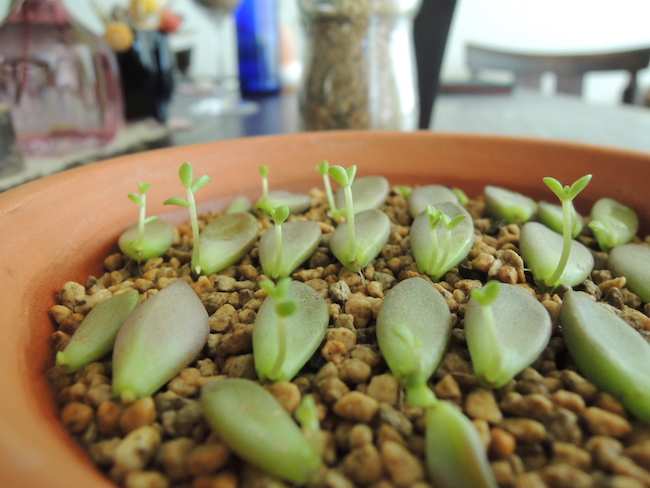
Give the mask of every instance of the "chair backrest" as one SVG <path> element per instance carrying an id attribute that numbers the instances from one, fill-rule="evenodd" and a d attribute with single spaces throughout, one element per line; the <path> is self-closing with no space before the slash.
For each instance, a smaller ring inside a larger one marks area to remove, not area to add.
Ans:
<path id="1" fill-rule="evenodd" d="M 557 80 L 556 90 L 561 93 L 581 95 L 583 87 L 583 77 L 587 72 L 598 71 L 624 70 L 630 73 L 629 82 L 622 96 L 622 102 L 633 104 L 637 88 L 637 74 L 639 70 L 647 68 L 650 62 L 650 47 L 646 48 L 622 51 L 593 54 L 531 54 L 502 50 L 470 43 L 466 47 L 467 63 L 474 78 L 480 70 L 493 69 L 510 71 L 514 73 L 516 85 L 539 89 L 541 75 L 547 72 L 552 72 L 556 74 Z"/>

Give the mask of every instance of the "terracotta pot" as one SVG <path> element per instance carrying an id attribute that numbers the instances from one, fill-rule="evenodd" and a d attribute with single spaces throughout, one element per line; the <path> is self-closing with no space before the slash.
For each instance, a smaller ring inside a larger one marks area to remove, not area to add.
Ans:
<path id="1" fill-rule="evenodd" d="M 0 194 L 0 231 L 2 238 L 0 265 L 0 480 L 7 487 L 96 488 L 113 486 L 88 461 L 84 453 L 59 424 L 52 391 L 44 372 L 53 365 L 53 353 L 48 340 L 54 329 L 49 314 L 56 293 L 67 280 L 84 282 L 89 274 L 100 275 L 103 257 L 117 250 L 116 240 L 122 230 L 137 220 L 137 209 L 126 195 L 137 190 L 136 181 L 151 182 L 149 214 L 162 214 L 176 223 L 187 219 L 187 213 L 161 206 L 164 198 L 184 193 L 176 174 L 181 162 L 191 161 L 197 174 L 209 174 L 214 180 L 197 194 L 203 208 L 218 208 L 236 195 L 260 196 L 258 166 L 269 164 L 272 189 L 304 190 L 323 183 L 314 169 L 324 158 L 332 164 L 359 165 L 358 175 L 383 174 L 395 183 L 412 184 L 441 183 L 461 187 L 470 196 L 478 195 L 487 183 L 519 190 L 537 199 L 554 199 L 540 179 L 552 175 L 567 185 L 586 173 L 595 174 L 591 184 L 579 198 L 578 209 L 586 213 L 597 198 L 608 195 L 629 205 L 641 215 L 643 234 L 650 229 L 650 204 L 644 187 L 650 179 L 650 154 L 545 141 L 428 133 L 332 132 L 243 139 L 147 152 L 66 171 Z"/>

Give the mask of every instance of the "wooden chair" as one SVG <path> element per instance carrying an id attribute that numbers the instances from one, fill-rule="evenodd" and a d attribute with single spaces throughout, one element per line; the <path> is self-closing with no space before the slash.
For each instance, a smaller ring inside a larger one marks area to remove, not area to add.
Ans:
<path id="1" fill-rule="evenodd" d="M 557 77 L 556 92 L 578 95 L 582 95 L 583 85 L 583 77 L 587 72 L 598 71 L 624 70 L 630 72 L 629 82 L 622 95 L 622 102 L 627 103 L 633 103 L 637 92 L 637 74 L 639 70 L 647 68 L 650 62 L 650 47 L 624 51 L 593 54 L 564 54 L 560 55 L 542 54 L 529 54 L 492 48 L 469 43 L 466 47 L 467 63 L 474 79 L 478 76 L 478 72 L 482 70 L 504 70 L 513 72 L 515 76 L 515 85 L 522 86 L 539 90 L 541 75 L 547 72 L 554 72 Z"/>

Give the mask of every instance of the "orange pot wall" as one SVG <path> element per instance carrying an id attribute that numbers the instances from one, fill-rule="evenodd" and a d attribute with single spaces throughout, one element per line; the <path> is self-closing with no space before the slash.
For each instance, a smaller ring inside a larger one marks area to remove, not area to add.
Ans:
<path id="1" fill-rule="evenodd" d="M 430 133 L 330 132 L 244 139 L 167 149 L 122 157 L 53 175 L 0 194 L 0 464 L 0 480 L 7 487 L 96 488 L 113 486 L 87 461 L 83 452 L 61 427 L 45 372 L 54 362 L 48 339 L 54 329 L 48 311 L 55 302 L 54 295 L 67 280 L 84 281 L 89 274 L 100 274 L 103 257 L 117 249 L 116 238 L 123 229 L 137 220 L 137 209 L 126 195 L 137 190 L 136 181 L 151 182 L 148 215 L 159 214 L 177 223 L 187 219 L 187 213 L 161 206 L 166 197 L 185 194 L 176 174 L 181 163 L 188 161 L 195 166 L 195 175 L 209 174 L 214 180 L 197 194 L 203 210 L 222 207 L 232 196 L 245 194 L 256 198 L 260 193 L 259 165 L 269 165 L 271 189 L 304 190 L 323 183 L 314 168 L 325 158 L 332 164 L 359 166 L 358 175 L 383 174 L 395 183 L 412 184 L 440 183 L 460 187 L 470 196 L 477 196 L 488 183 L 521 191 L 535 198 L 553 201 L 553 196 L 541 181 L 544 176 L 554 176 L 567 185 L 588 172 L 595 176 L 576 206 L 585 213 L 596 199 L 606 195 L 628 204 L 640 214 L 644 233 L 650 229 L 650 204 L 646 189 L 650 176 L 650 154 L 544 141 Z"/>

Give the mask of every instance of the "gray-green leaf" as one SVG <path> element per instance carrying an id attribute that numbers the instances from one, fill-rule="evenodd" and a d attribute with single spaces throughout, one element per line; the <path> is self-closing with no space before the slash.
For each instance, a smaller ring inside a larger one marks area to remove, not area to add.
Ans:
<path id="1" fill-rule="evenodd" d="M 277 263 L 276 241 L 275 228 L 270 229 L 260 238 L 259 251 L 260 263 L 266 275 L 274 279 L 289 275 L 312 255 L 320 243 L 322 232 L 317 223 L 313 221 L 294 221 L 285 223 L 281 225 L 282 238 L 282 247 L 281 262 Z"/>
<path id="2" fill-rule="evenodd" d="M 529 220 L 537 211 L 537 205 L 535 201 L 529 197 L 507 189 L 487 185 L 484 190 L 484 194 L 486 210 L 492 217 L 504 219 L 509 223 L 521 224 Z"/>
<path id="3" fill-rule="evenodd" d="M 269 192 L 266 199 L 257 202 L 256 206 L 266 211 L 283 205 L 287 206 L 292 214 L 300 214 L 307 210 L 311 205 L 311 197 L 306 194 L 294 193 L 278 190 Z"/>
<path id="4" fill-rule="evenodd" d="M 441 204 L 446 202 L 459 203 L 459 199 L 455 192 L 447 186 L 433 184 L 416 188 L 411 192 L 408 198 L 408 202 L 409 212 L 412 218 L 416 218 L 426 210 L 427 205 L 433 205 L 437 207 Z"/>
<path id="5" fill-rule="evenodd" d="M 563 237 L 539 222 L 528 222 L 522 226 L 520 236 L 520 250 L 523 260 L 532 271 L 536 282 L 543 282 L 552 277 L 562 254 L 563 244 Z M 584 281 L 594 268 L 594 259 L 590 250 L 579 242 L 573 240 L 568 262 L 559 282 L 571 286 L 576 286 Z"/>
<path id="6" fill-rule="evenodd" d="M 602 198 L 597 201 L 592 208 L 590 217 L 592 217 L 588 225 L 593 232 L 602 250 L 606 252 L 615 247 L 629 242 L 636 235 L 639 225 L 638 215 L 629 207 L 611 198 Z"/>
<path id="7" fill-rule="evenodd" d="M 286 301 L 295 300 L 299 303 L 297 310 L 288 317 L 279 317 L 276 308 L 276 302 L 271 296 L 267 296 L 258 311 L 253 330 L 253 352 L 256 371 L 261 380 L 289 381 L 296 375 L 317 349 L 325 334 L 329 321 L 329 312 L 328 305 L 318 292 L 302 282 L 292 281 L 286 297 Z"/>
<path id="8" fill-rule="evenodd" d="M 303 435 L 299 427 L 271 393 L 258 384 L 250 380 L 234 378 L 219 378 L 206 383 L 202 388 L 200 402 L 205 415 L 210 425 L 237 455 L 274 476 L 301 485 L 305 485 L 312 481 L 322 464 L 321 457 Z"/>
<path id="9" fill-rule="evenodd" d="M 354 210 L 356 214 L 369 209 L 378 209 L 384 204 L 389 193 L 390 187 L 388 180 L 384 177 L 380 176 L 368 176 L 355 179 L 352 183 L 351 188 L 354 204 Z M 345 208 L 346 205 L 344 192 L 344 188 L 340 187 L 335 194 L 335 203 L 338 208 Z"/>
<path id="10" fill-rule="evenodd" d="M 569 291 L 564 295 L 560 318 L 564 337 L 569 352 L 582 374 L 599 388 L 618 398 L 633 414 L 646 423 L 650 423 L 650 353 L 650 344 L 640 334 L 624 321 L 589 297 L 577 291 Z"/>
<path id="11" fill-rule="evenodd" d="M 469 300 L 465 314 L 465 333 L 474 371 L 480 383 L 488 388 L 498 388 L 504 385 L 538 358 L 547 345 L 552 331 L 551 319 L 546 309 L 537 299 L 524 289 L 516 285 L 501 284 L 501 291 L 491 305 L 483 306 L 473 295 Z"/>
<path id="12" fill-rule="evenodd" d="M 145 261 L 151 258 L 163 255 L 172 245 L 174 238 L 174 230 L 170 223 L 157 218 L 146 221 L 144 228 L 144 234 L 142 240 L 139 240 L 139 225 L 135 224 L 126 229 L 120 236 L 118 240 L 118 245 L 121 251 L 127 256 L 138 261 Z"/>
<path id="13" fill-rule="evenodd" d="M 199 265 L 203 274 L 208 275 L 219 272 L 241 260 L 255 244 L 258 234 L 258 223 L 255 217 L 248 213 L 226 213 L 213 220 L 205 227 L 200 236 Z"/>
<path id="14" fill-rule="evenodd" d="M 549 203 L 541 200 L 538 204 L 538 217 L 541 223 L 542 223 L 557 233 L 562 234 L 563 230 L 563 211 L 561 205 Z M 578 237 L 584 226 L 584 218 L 572 206 L 572 237 Z"/>
<path id="15" fill-rule="evenodd" d="M 59 351 L 56 356 L 56 368 L 65 373 L 73 373 L 91 362 L 99 359 L 112 350 L 119 329 L 127 318 L 136 307 L 140 305 L 140 296 L 137 290 L 131 290 L 115 295 L 96 306 L 89 312 L 80 325 L 63 351 Z"/>
<path id="16" fill-rule="evenodd" d="M 625 244 L 616 247 L 611 250 L 608 259 L 608 269 L 616 276 L 624 276 L 626 279 L 627 287 L 646 303 L 650 303 L 650 247 L 645 245 L 637 244 Z"/>

